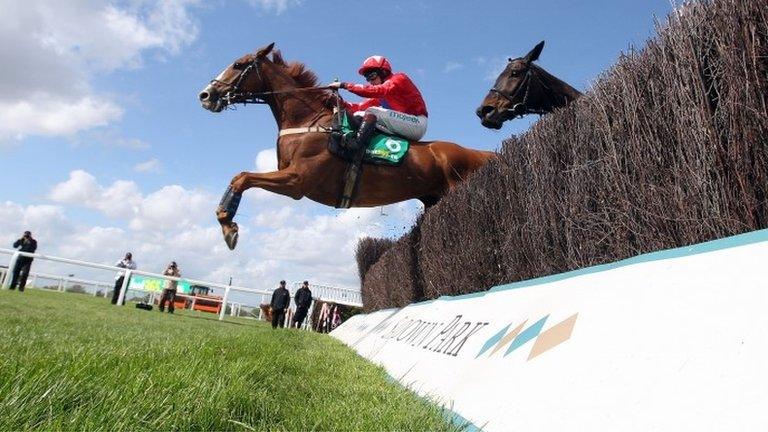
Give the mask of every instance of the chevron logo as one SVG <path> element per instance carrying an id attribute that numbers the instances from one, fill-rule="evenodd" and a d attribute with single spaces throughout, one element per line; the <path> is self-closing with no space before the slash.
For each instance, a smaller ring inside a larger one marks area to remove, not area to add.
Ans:
<path id="1" fill-rule="evenodd" d="M 527 319 L 509 331 L 513 323 L 509 324 L 500 331 L 487 340 L 475 358 L 478 358 L 490 350 L 488 357 L 492 356 L 505 347 L 508 346 L 503 356 L 507 355 L 521 347 L 531 340 L 535 339 L 527 360 L 530 360 L 564 342 L 570 338 L 578 315 L 577 313 L 542 332 L 549 315 L 544 317 L 527 327 Z"/>

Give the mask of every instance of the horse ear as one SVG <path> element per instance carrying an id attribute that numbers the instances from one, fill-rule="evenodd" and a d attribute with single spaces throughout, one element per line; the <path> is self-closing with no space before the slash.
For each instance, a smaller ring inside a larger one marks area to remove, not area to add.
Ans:
<path id="1" fill-rule="evenodd" d="M 264 47 L 257 50 L 256 55 L 257 58 L 262 58 L 269 54 L 272 50 L 274 46 L 275 42 L 273 42 L 268 45 Z"/>
<path id="2" fill-rule="evenodd" d="M 546 41 L 542 41 L 534 47 L 524 58 L 527 64 L 537 60 L 538 60 L 540 54 L 543 49 L 545 42 Z"/>

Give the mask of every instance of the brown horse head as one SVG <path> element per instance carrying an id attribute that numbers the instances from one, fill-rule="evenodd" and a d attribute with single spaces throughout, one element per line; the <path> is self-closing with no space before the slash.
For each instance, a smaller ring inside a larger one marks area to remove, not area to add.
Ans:
<path id="1" fill-rule="evenodd" d="M 505 69 L 500 75 L 476 112 L 481 121 L 482 125 L 488 128 L 499 129 L 505 121 L 529 114 L 542 114 L 550 112 L 555 108 L 562 107 L 582 94 L 566 83 L 548 73 L 534 63 L 538 58 L 546 42 L 542 41 L 523 57 L 510 59 Z"/>
<path id="2" fill-rule="evenodd" d="M 215 78 L 210 83 L 204 90 L 199 93 L 199 97 L 201 104 L 204 108 L 213 112 L 220 112 L 231 104 L 245 102 L 255 102 L 247 97 L 251 94 L 267 90 L 267 84 L 259 70 L 259 62 L 267 59 L 267 55 L 273 50 L 274 42 L 260 49 L 254 54 L 247 54 L 236 60 L 226 68 Z"/>

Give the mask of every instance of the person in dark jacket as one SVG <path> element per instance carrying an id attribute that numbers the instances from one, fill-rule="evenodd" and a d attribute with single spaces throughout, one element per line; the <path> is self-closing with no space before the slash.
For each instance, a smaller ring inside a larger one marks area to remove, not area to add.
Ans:
<path id="1" fill-rule="evenodd" d="M 293 320 L 292 327 L 300 328 L 307 315 L 307 313 L 312 302 L 312 294 L 309 288 L 308 281 L 304 281 L 302 286 L 295 294 L 296 311 Z"/>
<path id="2" fill-rule="evenodd" d="M 18 256 L 17 260 L 12 271 L 12 280 L 10 285 L 10 289 L 13 290 L 18 286 L 20 292 L 24 291 L 27 279 L 30 271 L 33 258 L 25 256 Z M 13 243 L 13 247 L 18 249 L 21 252 L 35 253 L 37 246 L 37 242 L 32 236 L 30 231 L 25 231 L 21 237 Z"/>
<path id="3" fill-rule="evenodd" d="M 272 325 L 273 329 L 279 327 L 284 328 L 285 315 L 286 311 L 290 304 L 290 294 L 285 286 L 286 282 L 283 280 L 280 281 L 280 285 L 273 293 L 270 304 L 272 312 Z"/>
<path id="4" fill-rule="evenodd" d="M 115 281 L 111 303 L 116 305 L 119 299 L 120 292 L 121 292 L 125 277 L 126 272 L 122 271 L 118 271 L 115 276 Z M 137 264 L 132 259 L 132 252 L 127 252 L 122 260 L 116 263 L 114 267 L 133 270 L 137 269 Z M 125 304 L 125 296 L 124 296 L 122 304 Z"/>

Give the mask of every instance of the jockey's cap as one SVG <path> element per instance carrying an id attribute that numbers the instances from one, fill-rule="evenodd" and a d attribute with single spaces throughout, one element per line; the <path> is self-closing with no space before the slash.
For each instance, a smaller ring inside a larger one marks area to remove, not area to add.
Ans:
<path id="1" fill-rule="evenodd" d="M 366 72 L 372 69 L 382 69 L 386 71 L 390 74 L 392 73 L 392 69 L 390 64 L 387 58 L 377 55 L 367 57 L 358 71 L 360 75 L 365 75 Z"/>

